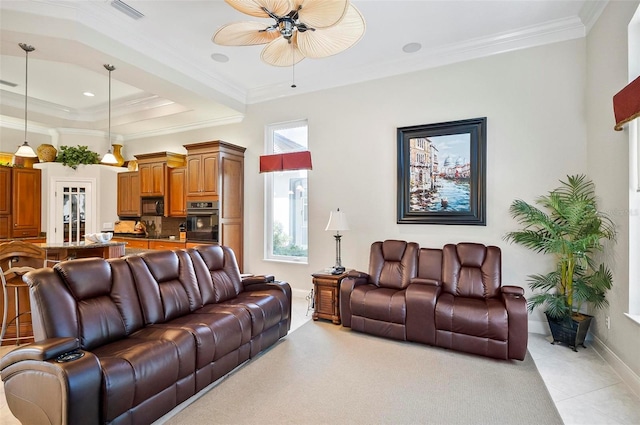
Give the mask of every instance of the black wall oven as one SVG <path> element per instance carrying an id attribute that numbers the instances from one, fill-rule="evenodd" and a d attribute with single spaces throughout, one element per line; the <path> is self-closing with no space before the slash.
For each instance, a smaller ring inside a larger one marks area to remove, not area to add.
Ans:
<path id="1" fill-rule="evenodd" d="M 219 242 L 219 201 L 189 201 L 187 204 L 187 217 L 186 224 L 187 242 L 194 242 L 215 243 Z"/>

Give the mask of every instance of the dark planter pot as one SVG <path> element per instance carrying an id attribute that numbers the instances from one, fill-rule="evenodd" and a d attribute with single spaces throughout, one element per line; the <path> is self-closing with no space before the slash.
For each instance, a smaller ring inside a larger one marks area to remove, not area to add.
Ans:
<path id="1" fill-rule="evenodd" d="M 585 315 L 583 314 L 564 319 L 555 319 L 550 317 L 546 314 L 553 338 L 552 344 L 562 343 L 567 345 L 575 351 L 577 352 L 578 345 L 582 345 L 585 348 L 584 342 L 593 316 Z"/>

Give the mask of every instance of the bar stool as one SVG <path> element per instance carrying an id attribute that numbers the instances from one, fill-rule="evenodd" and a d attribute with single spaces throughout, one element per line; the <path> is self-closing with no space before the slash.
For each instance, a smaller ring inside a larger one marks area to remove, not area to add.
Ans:
<path id="1" fill-rule="evenodd" d="M 44 267 L 46 263 L 46 252 L 42 249 L 33 244 L 19 241 L 11 241 L 11 242 L 0 244 L 0 278 L 2 282 L 3 297 L 4 301 L 3 316 L 2 326 L 0 332 L 0 345 L 5 341 L 15 340 L 17 346 L 23 340 L 31 339 L 33 335 L 20 336 L 20 316 L 30 313 L 30 310 L 20 312 L 20 305 L 19 296 L 20 288 L 28 288 L 28 285 L 22 280 L 22 276 L 29 271 L 34 270 L 39 267 Z M 8 289 L 13 289 L 15 302 L 15 316 L 9 321 L 8 316 L 9 298 Z M 8 326 L 15 321 L 16 334 L 16 338 L 5 338 L 5 336 Z"/>

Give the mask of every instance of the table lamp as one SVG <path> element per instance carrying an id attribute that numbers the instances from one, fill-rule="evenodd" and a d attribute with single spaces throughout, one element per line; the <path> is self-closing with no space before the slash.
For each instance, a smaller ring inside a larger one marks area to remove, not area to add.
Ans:
<path id="1" fill-rule="evenodd" d="M 336 242 L 336 263 L 332 270 L 331 274 L 340 274 L 345 271 L 345 267 L 342 266 L 341 261 L 341 236 L 340 231 L 350 230 L 346 219 L 346 215 L 338 208 L 337 211 L 331 211 L 329 221 L 324 231 L 336 231 L 336 234 L 334 235 Z"/>

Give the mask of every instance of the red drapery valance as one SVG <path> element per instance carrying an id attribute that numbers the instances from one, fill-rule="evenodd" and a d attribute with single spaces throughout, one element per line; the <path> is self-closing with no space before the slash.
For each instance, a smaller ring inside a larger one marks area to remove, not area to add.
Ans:
<path id="1" fill-rule="evenodd" d="M 299 152 L 294 152 L 260 156 L 260 173 L 268 172 L 283 171 L 300 170 L 304 169 L 311 170 L 312 168 L 311 155 L 309 151 L 303 151 Z"/>
<path id="2" fill-rule="evenodd" d="M 614 129 L 617 131 L 621 131 L 623 125 L 640 116 L 640 76 L 626 86 L 613 97 L 613 104 L 616 123 Z"/>

